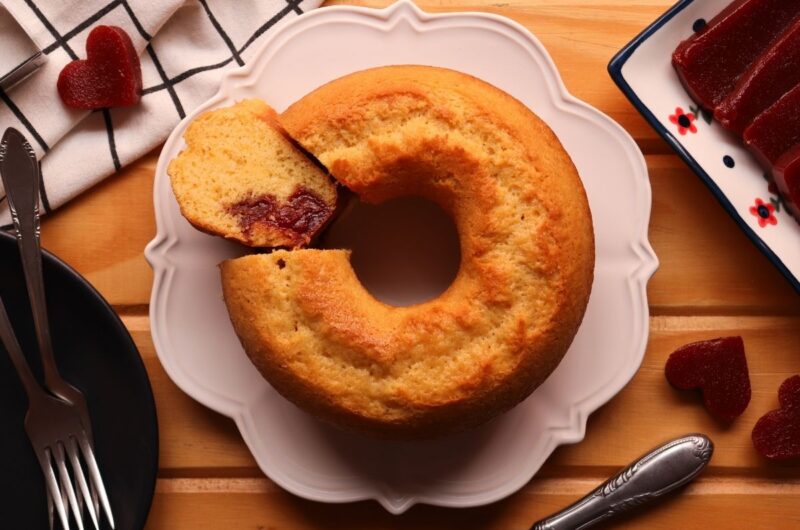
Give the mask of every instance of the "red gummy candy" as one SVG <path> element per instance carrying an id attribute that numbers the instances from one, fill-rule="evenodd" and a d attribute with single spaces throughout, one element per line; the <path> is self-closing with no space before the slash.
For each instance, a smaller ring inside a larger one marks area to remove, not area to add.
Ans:
<path id="1" fill-rule="evenodd" d="M 748 370 L 742 337 L 735 336 L 697 342 L 685 345 L 670 355 L 665 368 L 666 376 L 670 384 L 679 389 L 701 389 L 706 407 L 712 415 L 729 422 L 743 413 L 752 397 Z"/>
<path id="2" fill-rule="evenodd" d="M 91 31 L 86 42 L 87 59 L 73 61 L 65 66 L 60 73 L 57 86 L 60 97 L 67 106 L 80 109 L 93 109 L 130 106 L 139 102 L 142 85 L 142 76 L 139 58 L 129 36 L 123 29 L 113 26 L 98 26 Z"/>
<path id="3" fill-rule="evenodd" d="M 800 374 L 789 378 L 782 383 L 778 393 L 780 408 L 767 413 L 758 420 L 752 432 L 752 439 L 755 449 L 766 458 L 776 460 L 782 460 L 800 457 Z"/>

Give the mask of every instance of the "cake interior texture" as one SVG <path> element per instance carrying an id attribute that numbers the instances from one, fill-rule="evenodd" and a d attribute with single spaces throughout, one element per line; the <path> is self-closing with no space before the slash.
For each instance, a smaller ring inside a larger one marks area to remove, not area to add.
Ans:
<path id="1" fill-rule="evenodd" d="M 277 121 L 274 111 L 261 100 L 244 100 L 230 107 L 213 110 L 202 114 L 189 125 L 184 135 L 187 148 L 169 164 L 168 170 L 173 189 L 184 217 L 199 229 L 256 247 L 297 247 L 307 244 L 328 221 L 334 212 L 336 204 L 336 185 L 325 171 L 308 158 L 286 135 Z"/>

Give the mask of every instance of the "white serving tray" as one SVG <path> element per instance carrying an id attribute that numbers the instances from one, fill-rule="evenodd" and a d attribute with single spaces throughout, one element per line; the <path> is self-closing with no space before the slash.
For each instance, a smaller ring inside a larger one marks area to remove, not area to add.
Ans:
<path id="1" fill-rule="evenodd" d="M 692 100 L 681 83 L 671 63 L 672 54 L 679 43 L 690 36 L 729 4 L 732 0 L 681 0 L 621 50 L 609 64 L 610 75 L 641 114 L 705 183 L 721 204 L 755 245 L 778 269 L 800 294 L 800 226 L 787 211 L 774 185 L 768 182 L 765 171 L 743 145 L 740 139 L 712 120 L 711 113 L 700 109 Z M 683 127 L 686 121 L 691 119 L 689 128 Z"/>

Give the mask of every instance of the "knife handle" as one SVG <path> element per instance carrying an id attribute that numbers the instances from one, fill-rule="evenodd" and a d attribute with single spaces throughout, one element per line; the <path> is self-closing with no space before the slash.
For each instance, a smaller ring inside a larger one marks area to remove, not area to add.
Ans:
<path id="1" fill-rule="evenodd" d="M 562 511 L 534 524 L 530 530 L 582 530 L 610 517 L 646 503 L 691 481 L 702 471 L 709 461 L 713 452 L 713 442 L 703 434 L 691 434 L 671 441 L 655 449 L 627 467 L 582 499 Z"/>
<path id="2" fill-rule="evenodd" d="M 39 164 L 34 151 L 23 135 L 15 128 L 7 128 L 0 142 L 0 173 L 6 194 L 10 212 L 15 229 L 37 336 L 37 340 L 45 374 L 45 379 L 49 381 L 59 377 L 53 354 L 51 337 L 45 299 L 40 242 L 39 185 Z"/>

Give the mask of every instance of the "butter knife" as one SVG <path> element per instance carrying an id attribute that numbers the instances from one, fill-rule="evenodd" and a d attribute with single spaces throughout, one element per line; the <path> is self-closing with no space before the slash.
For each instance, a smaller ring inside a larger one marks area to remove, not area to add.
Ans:
<path id="1" fill-rule="evenodd" d="M 47 56 L 38 47 L 25 30 L 0 1 L 0 49 L 2 53 L 0 57 L 0 90 L 7 92 L 10 88 L 21 81 L 41 67 L 47 61 Z"/>
<path id="2" fill-rule="evenodd" d="M 616 515 L 649 502 L 691 481 L 703 470 L 710 460 L 713 452 L 713 443 L 707 436 L 700 434 L 690 434 L 671 441 L 651 451 L 627 467 L 582 499 L 563 510 L 534 524 L 530 530 L 582 530 Z"/>

